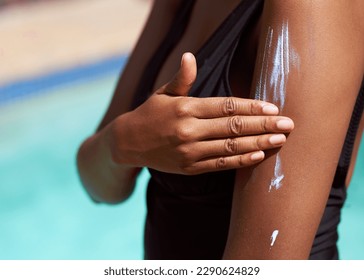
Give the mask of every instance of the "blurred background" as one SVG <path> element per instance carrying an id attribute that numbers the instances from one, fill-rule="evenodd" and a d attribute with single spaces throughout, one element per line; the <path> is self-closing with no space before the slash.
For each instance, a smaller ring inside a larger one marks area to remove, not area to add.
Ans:
<path id="1" fill-rule="evenodd" d="M 82 140 L 93 132 L 106 109 L 119 75 L 146 19 L 152 1 L 139 0 L 0 0 L 0 222 L 0 259 L 143 259 L 143 237 L 145 209 L 145 189 L 149 174 L 144 170 L 138 181 L 138 186 L 130 200 L 118 206 L 97 205 L 91 202 L 79 183 L 75 161 L 76 152 Z M 340 250 L 342 259 L 364 259 L 364 145 L 362 144 L 340 227 Z"/>

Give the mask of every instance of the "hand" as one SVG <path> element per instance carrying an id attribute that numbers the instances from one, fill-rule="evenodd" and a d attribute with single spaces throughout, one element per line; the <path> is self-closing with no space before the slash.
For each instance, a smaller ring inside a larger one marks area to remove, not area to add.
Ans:
<path id="1" fill-rule="evenodd" d="M 220 97 L 202 98 L 187 97 L 195 79 L 197 72 L 196 61 L 192 53 L 184 53 L 179 71 L 171 81 L 159 89 L 144 103 L 136 109 L 117 118 L 111 125 L 110 145 L 113 158 L 116 163 L 134 166 L 146 166 L 160 171 L 190 175 L 214 171 L 239 168 L 256 164 L 264 159 L 264 150 L 281 147 L 287 139 L 283 133 L 289 133 L 295 125 L 289 118 L 278 116 L 278 108 L 274 105 L 261 101 L 231 97 L 222 98 Z"/>

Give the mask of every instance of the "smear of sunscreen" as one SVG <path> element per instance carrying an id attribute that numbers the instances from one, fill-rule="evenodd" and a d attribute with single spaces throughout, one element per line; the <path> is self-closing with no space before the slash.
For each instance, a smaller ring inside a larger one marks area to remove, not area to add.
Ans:
<path id="1" fill-rule="evenodd" d="M 274 29 L 270 26 L 268 26 L 262 57 L 262 65 L 260 74 L 258 80 L 255 94 L 255 98 L 264 101 L 273 102 L 282 111 L 285 105 L 287 92 L 287 85 L 290 72 L 294 69 L 299 70 L 300 66 L 300 58 L 298 54 L 291 44 L 289 26 L 288 21 L 284 21 L 278 28 Z M 273 188 L 277 190 L 281 188 L 284 177 L 280 156 L 277 153 L 273 177 L 271 180 L 269 188 L 269 193 Z"/>
<path id="2" fill-rule="evenodd" d="M 274 244 L 279 233 L 279 230 L 274 230 L 272 234 L 270 239 L 271 241 L 270 247 L 271 246 L 272 248 Z"/>
<path id="3" fill-rule="evenodd" d="M 255 98 L 261 100 L 273 102 L 278 106 L 281 111 L 284 107 L 286 98 L 286 89 L 290 71 L 292 67 L 298 69 L 300 68 L 300 58 L 298 54 L 292 46 L 290 41 L 290 37 L 288 21 L 283 22 L 283 23 L 278 31 L 269 26 L 268 27 L 263 53 L 262 62 L 262 66 L 256 89 Z"/>
<path id="4" fill-rule="evenodd" d="M 277 190 L 282 186 L 282 180 L 284 179 L 284 175 L 282 171 L 281 161 L 279 153 L 277 153 L 276 158 L 275 166 L 274 171 L 274 175 L 271 181 L 269 188 L 269 193 L 274 187 L 276 191 Z"/>
<path id="5" fill-rule="evenodd" d="M 289 71 L 290 62 L 289 49 L 289 35 L 288 24 L 284 23 L 280 32 L 277 39 L 276 46 L 272 59 L 273 59 L 273 65 L 270 78 L 270 87 L 273 91 L 273 102 L 281 109 L 283 109 L 285 101 L 286 91 L 286 87 Z"/>

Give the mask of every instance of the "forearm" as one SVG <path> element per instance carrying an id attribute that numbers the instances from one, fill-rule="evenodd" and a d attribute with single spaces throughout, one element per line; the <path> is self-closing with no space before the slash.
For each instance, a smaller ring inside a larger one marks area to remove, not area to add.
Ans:
<path id="1" fill-rule="evenodd" d="M 111 143 L 111 133 L 110 124 L 103 129 L 85 140 L 78 151 L 77 160 L 79 175 L 84 187 L 89 194 L 95 201 L 109 203 L 116 203 L 125 200 L 131 193 L 134 187 L 136 177 L 140 169 L 135 167 L 129 166 L 124 164 L 116 163 L 112 154 Z"/>

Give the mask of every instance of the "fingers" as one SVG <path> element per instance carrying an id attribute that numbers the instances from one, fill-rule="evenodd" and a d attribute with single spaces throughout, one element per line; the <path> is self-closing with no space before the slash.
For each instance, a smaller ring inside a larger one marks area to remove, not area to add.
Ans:
<path id="1" fill-rule="evenodd" d="M 198 142 L 193 144 L 193 150 L 191 146 L 191 150 L 198 151 L 195 155 L 195 160 L 200 160 L 208 158 L 216 157 L 229 156 L 239 155 L 256 151 L 265 150 L 281 147 L 286 141 L 286 136 L 283 134 L 264 134 L 266 135 L 254 136 L 249 136 L 243 137 L 222 139 L 216 140 L 204 141 Z"/>
<path id="2" fill-rule="evenodd" d="M 196 124 L 195 130 L 197 135 L 196 136 L 199 140 L 214 139 L 218 139 L 230 137 L 235 137 L 247 135 L 256 135 L 266 133 L 288 133 L 292 131 L 294 127 L 294 123 L 290 118 L 279 116 L 234 116 L 230 117 L 199 120 Z"/>
<path id="3" fill-rule="evenodd" d="M 190 166 L 185 168 L 183 172 L 190 175 L 199 174 L 209 172 L 219 171 L 231 169 L 236 169 L 250 166 L 258 163 L 263 160 L 265 155 L 263 151 L 257 151 L 259 152 L 254 152 L 241 155 L 237 155 L 225 157 L 213 158 L 199 161 Z"/>
<path id="4" fill-rule="evenodd" d="M 179 70 L 172 80 L 164 86 L 162 91 L 159 93 L 163 93 L 171 95 L 180 96 L 187 96 L 196 78 L 197 73 L 197 69 L 196 60 L 192 53 L 184 53 L 181 60 L 181 65 Z"/>
<path id="5" fill-rule="evenodd" d="M 262 101 L 250 99 L 246 99 L 234 97 L 228 97 L 224 98 L 218 97 L 212 97 L 210 98 L 193 98 L 190 102 L 190 106 L 191 112 L 194 112 L 194 116 L 202 119 L 224 117 L 232 116 L 237 115 L 277 115 L 279 112 L 278 108 L 274 105 L 270 103 Z"/>
<path id="6" fill-rule="evenodd" d="M 209 172 L 240 168 L 250 166 L 258 163 L 264 159 L 265 155 L 262 150 L 266 150 L 281 147 L 286 141 L 286 136 L 283 134 L 269 134 L 271 135 L 250 136 L 217 140 L 204 141 L 195 143 L 185 146 L 182 150 L 184 156 L 189 164 L 184 167 L 183 172 L 184 174 L 191 175 Z"/>

